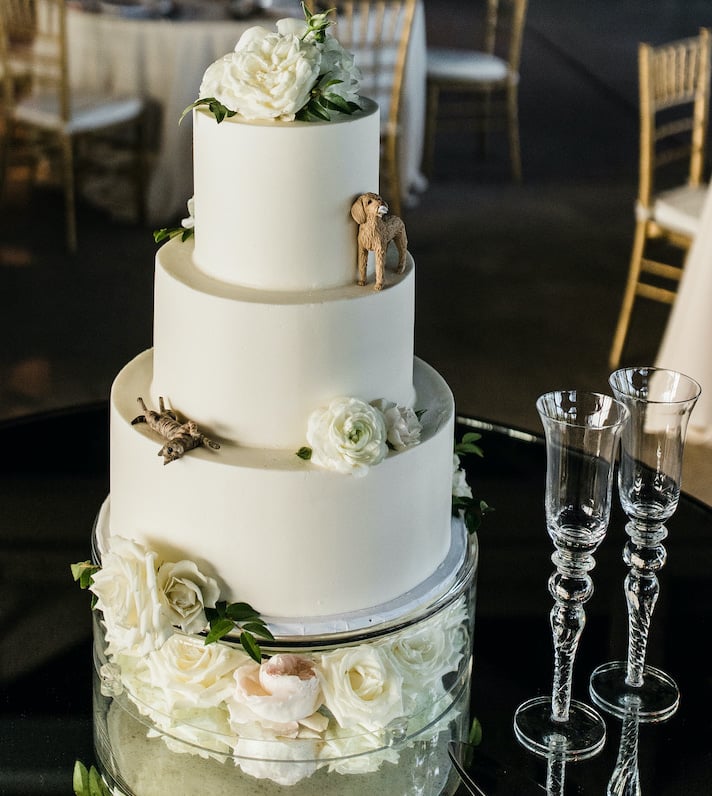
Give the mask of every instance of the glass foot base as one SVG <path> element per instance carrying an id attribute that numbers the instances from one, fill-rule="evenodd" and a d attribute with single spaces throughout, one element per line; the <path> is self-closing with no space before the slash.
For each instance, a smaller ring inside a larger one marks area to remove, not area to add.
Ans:
<path id="1" fill-rule="evenodd" d="M 589 687 L 592 700 L 600 708 L 619 718 L 624 718 L 633 711 L 641 722 L 657 722 L 665 720 L 674 714 L 678 707 L 680 696 L 678 687 L 671 677 L 664 672 L 652 666 L 645 666 L 643 672 L 643 684 L 639 687 L 630 686 L 626 682 L 627 663 L 621 660 L 604 664 L 596 668 L 591 675 Z"/>
<path id="2" fill-rule="evenodd" d="M 598 753 L 604 746 L 606 734 L 604 721 L 595 709 L 583 703 L 573 700 L 570 706 L 568 722 L 555 722 L 552 717 L 552 702 L 550 697 L 536 697 L 520 705 L 514 716 L 514 732 L 519 742 L 528 750 L 540 756 L 548 756 L 554 754 L 567 761 L 585 759 Z"/>

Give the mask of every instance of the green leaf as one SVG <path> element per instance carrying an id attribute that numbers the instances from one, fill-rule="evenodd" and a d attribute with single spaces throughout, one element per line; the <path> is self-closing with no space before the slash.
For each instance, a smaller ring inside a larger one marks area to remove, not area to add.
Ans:
<path id="1" fill-rule="evenodd" d="M 184 242 L 194 235 L 194 227 L 181 227 L 169 228 L 162 228 L 153 232 L 154 242 L 159 243 L 180 236 L 182 242 Z"/>
<path id="2" fill-rule="evenodd" d="M 330 93 L 324 94 L 324 98 L 329 104 L 331 108 L 345 114 L 350 114 L 350 108 L 348 103 L 344 98 L 337 94 Z"/>
<path id="3" fill-rule="evenodd" d="M 89 796 L 111 796 L 109 789 L 107 787 L 103 781 L 97 769 L 92 766 L 89 772 Z"/>
<path id="4" fill-rule="evenodd" d="M 259 618 L 258 612 L 247 603 L 243 602 L 228 604 L 224 611 L 224 616 L 225 616 L 234 622 L 240 622 L 250 620 L 254 620 Z"/>
<path id="5" fill-rule="evenodd" d="M 84 764 L 76 760 L 73 773 L 73 789 L 76 796 L 111 796 L 111 792 L 104 782 L 98 770 L 92 765 L 88 771 Z"/>
<path id="6" fill-rule="evenodd" d="M 477 746 L 481 743 L 482 739 L 482 728 L 481 724 L 475 716 L 472 721 L 470 730 L 468 736 L 468 743 Z"/>
<path id="7" fill-rule="evenodd" d="M 93 575 L 97 573 L 101 568 L 90 561 L 85 561 L 70 565 L 74 581 L 78 581 L 81 589 L 85 589 L 89 588 L 93 579 Z"/>
<path id="8" fill-rule="evenodd" d="M 300 447 L 296 454 L 299 458 L 308 461 L 311 459 L 313 451 L 310 447 Z"/>
<path id="9" fill-rule="evenodd" d="M 219 618 L 210 623 L 210 629 L 206 637 L 205 644 L 207 645 L 216 642 L 234 630 L 234 622 L 225 618 Z"/>
<path id="10" fill-rule="evenodd" d="M 489 513 L 495 510 L 483 500 L 478 500 L 474 498 L 462 497 L 452 497 L 452 509 L 455 514 L 462 511 L 466 528 L 470 534 L 476 532 L 481 526 L 484 516 Z"/>
<path id="11" fill-rule="evenodd" d="M 242 629 L 262 638 L 273 639 L 274 637 L 268 627 L 262 622 L 247 622 L 242 625 Z"/>
<path id="12" fill-rule="evenodd" d="M 306 109 L 307 113 L 323 121 L 330 121 L 331 118 L 327 111 L 322 107 L 318 98 L 315 98 L 307 104 Z"/>
<path id="13" fill-rule="evenodd" d="M 193 109 L 202 106 L 207 106 L 210 113 L 212 113 L 218 124 L 222 122 L 225 118 L 229 118 L 236 115 L 237 111 L 229 109 L 213 96 L 206 98 L 200 98 L 184 109 L 179 119 L 179 125 L 185 116 L 189 114 Z"/>
<path id="14" fill-rule="evenodd" d="M 75 763 L 73 773 L 73 789 L 76 796 L 86 796 L 89 792 L 89 774 L 85 766 L 81 761 L 77 760 Z"/>
<path id="15" fill-rule="evenodd" d="M 260 663 L 262 659 L 261 650 L 251 633 L 247 631 L 243 631 L 240 636 L 240 641 L 243 647 L 250 657 L 258 663 Z"/>
<path id="16" fill-rule="evenodd" d="M 482 448 L 475 443 L 482 438 L 481 434 L 474 432 L 469 432 L 464 434 L 460 442 L 455 444 L 455 454 L 460 455 L 472 454 L 483 457 L 484 455 Z"/>

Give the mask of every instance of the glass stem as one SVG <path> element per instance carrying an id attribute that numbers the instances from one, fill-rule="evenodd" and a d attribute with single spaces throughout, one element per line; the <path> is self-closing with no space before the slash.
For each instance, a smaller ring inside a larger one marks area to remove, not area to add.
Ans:
<path id="1" fill-rule="evenodd" d="M 566 742 L 562 735 L 553 734 L 549 742 L 549 754 L 547 758 L 547 766 L 546 789 L 547 796 L 564 796 L 565 790 L 566 759 L 563 753 L 566 748 Z"/>
<path id="2" fill-rule="evenodd" d="M 641 796 L 641 791 L 638 760 L 639 734 L 639 711 L 640 701 L 638 697 L 632 697 L 627 706 L 622 725 L 621 737 L 616 764 L 607 788 L 607 796 Z"/>
<path id="3" fill-rule="evenodd" d="M 593 593 L 593 583 L 587 572 L 588 566 L 568 573 L 560 568 L 549 578 L 549 591 L 556 601 L 550 613 L 550 618 L 554 647 L 554 671 L 552 695 L 552 719 L 556 722 L 568 722 L 571 698 L 573 667 L 578 644 L 585 624 L 585 615 L 583 604 Z M 592 557 L 586 557 L 592 566 L 593 562 Z"/>
<path id="4" fill-rule="evenodd" d="M 664 566 L 667 553 L 661 541 L 667 537 L 667 531 L 662 524 L 652 526 L 632 521 L 625 528 L 630 538 L 624 549 L 623 558 L 629 569 L 624 585 L 628 614 L 629 635 L 626 684 L 634 688 L 643 686 L 643 677 L 649 632 L 653 611 L 659 595 L 659 585 L 656 573 Z"/>

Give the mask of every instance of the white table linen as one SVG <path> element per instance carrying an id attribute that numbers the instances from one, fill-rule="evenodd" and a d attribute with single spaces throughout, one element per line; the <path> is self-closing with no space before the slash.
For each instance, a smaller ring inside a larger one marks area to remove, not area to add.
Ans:
<path id="1" fill-rule="evenodd" d="M 178 124 L 182 111 L 197 98 L 198 89 L 205 69 L 214 61 L 231 50 L 245 29 L 256 24 L 274 27 L 275 17 L 242 21 L 227 19 L 170 20 L 166 19 L 132 19 L 104 13 L 89 13 L 73 8 L 68 15 L 68 34 L 70 45 L 70 77 L 72 86 L 86 90 L 139 95 L 156 102 L 162 110 L 155 156 L 152 160 L 146 202 L 147 217 L 150 224 L 162 225 L 186 214 L 186 203 L 193 193 L 192 154 L 192 125 L 190 116 Z M 423 189 L 424 181 L 420 171 L 425 110 L 425 18 L 421 2 L 416 13 L 404 83 L 402 157 L 401 169 L 404 196 Z"/>
<path id="2" fill-rule="evenodd" d="M 693 411 L 688 430 L 688 439 L 693 442 L 712 445 L 712 187 L 708 187 L 698 232 L 688 253 L 682 277 L 656 360 L 656 365 L 681 372 L 699 382 L 702 388 L 702 393 Z"/>

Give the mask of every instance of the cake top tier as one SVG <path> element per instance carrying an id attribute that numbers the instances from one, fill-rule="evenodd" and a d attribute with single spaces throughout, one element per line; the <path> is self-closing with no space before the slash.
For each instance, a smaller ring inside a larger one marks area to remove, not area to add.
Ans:
<path id="1" fill-rule="evenodd" d="M 360 73 L 354 62 L 354 56 L 343 48 L 329 30 L 331 23 L 329 12 L 312 14 L 303 3 L 304 19 L 287 18 L 277 21 L 275 30 L 271 31 L 261 26 L 254 26 L 245 31 L 237 43 L 234 50 L 212 64 L 205 73 L 200 87 L 198 104 L 208 104 L 216 115 L 236 115 L 249 120 L 313 121 L 318 120 L 328 121 L 334 114 L 351 114 L 360 108 L 358 92 Z"/>

